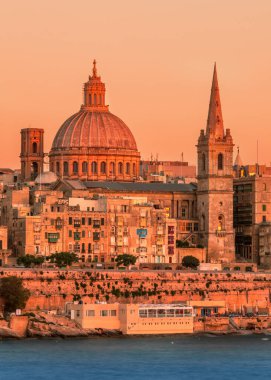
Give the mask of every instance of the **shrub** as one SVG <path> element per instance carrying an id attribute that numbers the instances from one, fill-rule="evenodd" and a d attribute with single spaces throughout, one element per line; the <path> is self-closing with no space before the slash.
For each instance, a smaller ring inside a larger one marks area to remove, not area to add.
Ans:
<path id="1" fill-rule="evenodd" d="M 24 287 L 22 283 L 22 279 L 20 279 L 15 276 L 5 277 L 1 279 L 0 288 L 0 296 L 4 298 L 5 304 L 5 312 L 13 312 L 17 309 L 22 309 L 25 307 L 26 303 L 30 296 L 29 290 Z"/>
<path id="2" fill-rule="evenodd" d="M 35 257 L 37 256 L 27 254 L 27 255 L 19 257 L 17 260 L 17 264 L 19 265 L 23 265 L 24 267 L 29 268 L 32 266 L 41 265 L 44 261 L 44 257 Z"/>
<path id="3" fill-rule="evenodd" d="M 126 266 L 134 265 L 136 263 L 137 257 L 133 255 L 127 254 L 123 254 L 118 256 L 117 256 L 116 260 L 117 266 L 123 266 L 121 265 L 128 267 Z"/>
<path id="4" fill-rule="evenodd" d="M 182 260 L 182 265 L 187 268 L 189 268 L 196 269 L 199 265 L 200 264 L 199 260 L 195 257 L 190 255 L 191 256 L 184 256 Z"/>

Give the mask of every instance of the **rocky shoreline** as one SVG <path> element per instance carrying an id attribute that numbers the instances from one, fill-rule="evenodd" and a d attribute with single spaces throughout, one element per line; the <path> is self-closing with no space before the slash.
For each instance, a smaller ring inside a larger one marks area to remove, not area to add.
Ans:
<path id="1" fill-rule="evenodd" d="M 22 316 L 11 316 L 8 320 L 2 319 L 0 321 L 0 340 L 9 339 L 25 339 L 34 338 L 38 339 L 55 338 L 86 338 L 109 337 L 127 337 L 118 330 L 95 329 L 89 330 L 83 329 L 74 321 L 64 316 L 59 316 L 48 314 L 43 312 L 35 313 L 30 312 Z M 207 329 L 195 329 L 193 335 L 209 336 L 234 335 L 242 336 L 255 334 L 270 335 L 271 337 L 271 328 L 258 327 L 253 329 L 231 329 L 233 328 L 216 329 L 214 324 L 211 328 L 210 324 Z"/>

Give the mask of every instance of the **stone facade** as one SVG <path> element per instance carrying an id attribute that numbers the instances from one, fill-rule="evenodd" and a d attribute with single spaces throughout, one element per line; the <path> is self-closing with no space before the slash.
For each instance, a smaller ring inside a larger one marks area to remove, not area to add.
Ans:
<path id="1" fill-rule="evenodd" d="M 199 222 L 199 236 L 202 243 L 207 249 L 208 261 L 233 261 L 235 258 L 234 241 L 233 220 L 233 177 L 232 173 L 233 159 L 233 143 L 229 128 L 224 134 L 224 130 L 217 75 L 215 66 L 214 71 L 206 132 L 201 131 L 197 146 L 198 156 L 198 176 L 197 207 Z"/>

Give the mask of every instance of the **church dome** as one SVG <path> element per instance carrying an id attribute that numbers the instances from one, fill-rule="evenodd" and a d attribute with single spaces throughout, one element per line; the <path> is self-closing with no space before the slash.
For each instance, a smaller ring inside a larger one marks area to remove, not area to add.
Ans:
<path id="1" fill-rule="evenodd" d="M 133 135 L 125 123 L 119 118 L 110 112 L 108 105 L 105 104 L 105 84 L 101 81 L 101 77 L 97 75 L 96 62 L 94 59 L 92 74 L 84 85 L 84 102 L 81 107 L 80 111 L 68 118 L 62 125 L 55 136 L 49 156 L 50 164 L 50 170 L 65 179 L 97 180 L 124 181 L 135 181 L 139 176 L 139 170 L 140 154 L 137 149 L 137 145 Z"/>
<path id="2" fill-rule="evenodd" d="M 58 131 L 54 139 L 52 146 L 52 150 L 59 150 L 72 148 L 87 149 L 91 148 L 122 149 L 138 151 L 137 150 L 136 142 L 130 130 L 122 120 L 108 111 L 109 112 L 100 112 L 83 109 L 73 115 L 65 121 Z"/>

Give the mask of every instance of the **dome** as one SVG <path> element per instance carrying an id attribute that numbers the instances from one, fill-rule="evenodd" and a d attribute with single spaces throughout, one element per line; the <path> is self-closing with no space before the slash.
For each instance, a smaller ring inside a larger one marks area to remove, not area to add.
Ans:
<path id="1" fill-rule="evenodd" d="M 64 179 L 74 179 L 100 181 L 135 181 L 139 176 L 140 154 L 137 149 L 137 145 L 134 137 L 127 125 L 119 118 L 110 112 L 109 107 L 105 103 L 105 85 L 97 74 L 96 61 L 94 61 L 92 75 L 84 85 L 84 102 L 79 111 L 67 119 L 59 129 L 53 141 L 52 147 L 49 154 L 50 166 L 50 170 L 59 176 Z"/>
<path id="2" fill-rule="evenodd" d="M 49 171 L 45 172 L 44 172 L 38 175 L 35 180 L 35 184 L 46 185 L 52 184 L 56 182 L 58 180 L 58 176 L 53 172 Z"/>
<path id="3" fill-rule="evenodd" d="M 82 110 L 73 115 L 65 121 L 58 131 L 54 139 L 52 146 L 52 150 L 66 150 L 71 148 L 84 149 L 95 148 L 118 149 L 132 150 L 137 151 L 137 147 L 136 142 L 130 130 L 122 120 L 108 111 L 109 112 L 101 112 L 85 110 Z"/>

